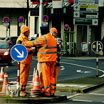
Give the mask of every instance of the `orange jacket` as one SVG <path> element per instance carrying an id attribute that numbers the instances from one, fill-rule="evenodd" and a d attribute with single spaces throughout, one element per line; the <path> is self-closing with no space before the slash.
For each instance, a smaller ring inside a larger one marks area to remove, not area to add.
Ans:
<path id="1" fill-rule="evenodd" d="M 31 63 L 33 54 L 30 49 L 31 48 L 27 48 L 28 54 L 27 58 L 24 60 L 20 62 L 23 64 L 27 64 Z M 28 41 L 28 39 L 25 35 L 21 33 L 16 42 L 16 44 L 20 44 L 18 43 L 19 41 L 24 42 Z M 21 44 L 22 44 L 22 43 L 21 42 Z"/>
<path id="2" fill-rule="evenodd" d="M 57 53 L 57 46 L 56 39 L 49 33 L 45 35 L 43 35 L 35 40 L 33 41 L 24 42 L 24 45 L 28 47 L 30 47 L 35 46 L 39 48 L 38 51 L 38 62 L 43 62 L 56 61 Z"/>

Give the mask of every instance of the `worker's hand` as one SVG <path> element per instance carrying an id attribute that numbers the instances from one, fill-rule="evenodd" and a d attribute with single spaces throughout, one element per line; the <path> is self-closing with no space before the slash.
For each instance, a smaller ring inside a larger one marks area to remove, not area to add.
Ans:
<path id="1" fill-rule="evenodd" d="M 33 52 L 35 52 L 35 47 L 31 47 L 30 50 Z"/>

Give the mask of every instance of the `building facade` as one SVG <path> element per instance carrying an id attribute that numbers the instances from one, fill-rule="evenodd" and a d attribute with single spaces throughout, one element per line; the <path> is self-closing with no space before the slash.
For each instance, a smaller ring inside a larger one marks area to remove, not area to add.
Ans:
<path id="1" fill-rule="evenodd" d="M 27 1 L 25 0 L 18 1 L 16 0 L 0 0 L 0 37 L 14 36 L 18 36 L 20 32 L 20 27 L 19 20 L 18 20 L 20 16 L 23 16 L 24 18 L 24 23 L 22 24 L 26 24 L 27 16 Z"/>
<path id="2" fill-rule="evenodd" d="M 84 19 L 84 20 L 78 19 L 80 18 L 85 18 L 83 13 L 86 13 L 86 11 L 84 11 L 84 12 L 80 10 L 76 11 L 75 6 L 75 4 L 68 1 L 69 0 L 64 0 L 61 7 L 53 7 L 52 1 L 47 4 L 44 4 L 43 9 L 43 16 L 48 16 L 48 20 L 47 21 L 43 21 L 43 24 L 48 24 L 49 26 L 49 28 L 54 27 L 55 27 L 58 29 L 59 33 L 59 37 L 62 38 L 64 46 L 63 48 L 64 54 L 81 55 L 82 55 L 83 52 L 86 53 L 89 51 L 88 47 L 90 46 L 93 41 L 100 40 L 103 38 L 104 34 L 104 13 L 103 2 L 104 0 L 99 0 L 98 4 L 98 8 L 93 5 L 95 5 L 94 3 L 92 6 L 88 6 L 81 4 L 80 8 L 85 10 L 87 8 L 88 9 L 95 9 L 97 8 L 97 13 L 93 14 L 94 13 L 89 13 L 93 16 L 91 17 L 89 14 L 86 18 L 98 19 L 97 24 L 94 21 L 95 25 L 92 25 L 91 19 L 87 20 Z M 30 37 L 34 37 L 34 35 L 39 33 L 39 4 L 31 4 L 33 3 L 29 0 L 23 0 L 19 1 L 15 0 L 0 0 L 0 37 L 15 36 L 19 36 L 20 32 L 20 29 L 21 25 L 25 24 L 29 26 L 30 28 Z M 8 20 L 6 24 L 6 22 L 4 18 L 7 17 L 9 18 L 9 22 Z M 80 15 L 78 14 L 75 13 L 80 13 Z M 19 17 L 23 17 L 22 19 Z M 78 18 L 77 20 L 76 17 L 78 17 Z M 54 6 L 56 6 L 55 3 Z M 74 0 L 76 1 L 78 0 Z M 85 0 L 81 0 L 83 1 Z"/>

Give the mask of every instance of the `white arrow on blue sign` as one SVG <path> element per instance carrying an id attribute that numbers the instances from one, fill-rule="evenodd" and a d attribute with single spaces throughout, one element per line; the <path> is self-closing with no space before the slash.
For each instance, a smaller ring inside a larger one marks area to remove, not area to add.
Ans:
<path id="1" fill-rule="evenodd" d="M 14 45 L 11 50 L 11 55 L 12 59 L 19 62 L 25 60 L 27 57 L 28 53 L 26 47 L 22 45 L 18 44 L 19 45 Z"/>

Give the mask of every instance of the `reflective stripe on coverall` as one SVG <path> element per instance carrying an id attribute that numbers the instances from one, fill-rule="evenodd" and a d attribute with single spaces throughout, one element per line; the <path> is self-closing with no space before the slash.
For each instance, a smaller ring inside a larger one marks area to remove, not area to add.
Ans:
<path id="1" fill-rule="evenodd" d="M 54 77 L 55 73 L 54 75 L 55 71 L 56 60 L 57 54 L 57 46 L 56 39 L 49 33 L 47 34 L 42 36 L 38 38 L 37 39 L 37 40 L 25 42 L 24 45 L 28 47 L 30 47 L 34 46 L 39 47 L 38 54 L 38 60 L 40 68 L 40 73 L 41 77 L 40 79 L 40 83 L 43 88 L 42 90 L 45 95 L 50 96 L 50 95 L 55 93 L 56 86 L 55 75 Z"/>
<path id="2" fill-rule="evenodd" d="M 30 66 L 31 68 L 31 63 L 33 54 L 31 52 L 29 48 L 27 48 L 28 54 L 27 58 L 21 62 L 20 63 L 20 90 L 24 92 L 26 92 L 26 86 L 28 81 Z M 16 42 L 17 45 L 19 41 L 26 42 L 24 41 L 28 41 L 28 38 L 25 36 L 23 36 L 25 35 L 21 33 Z"/>

